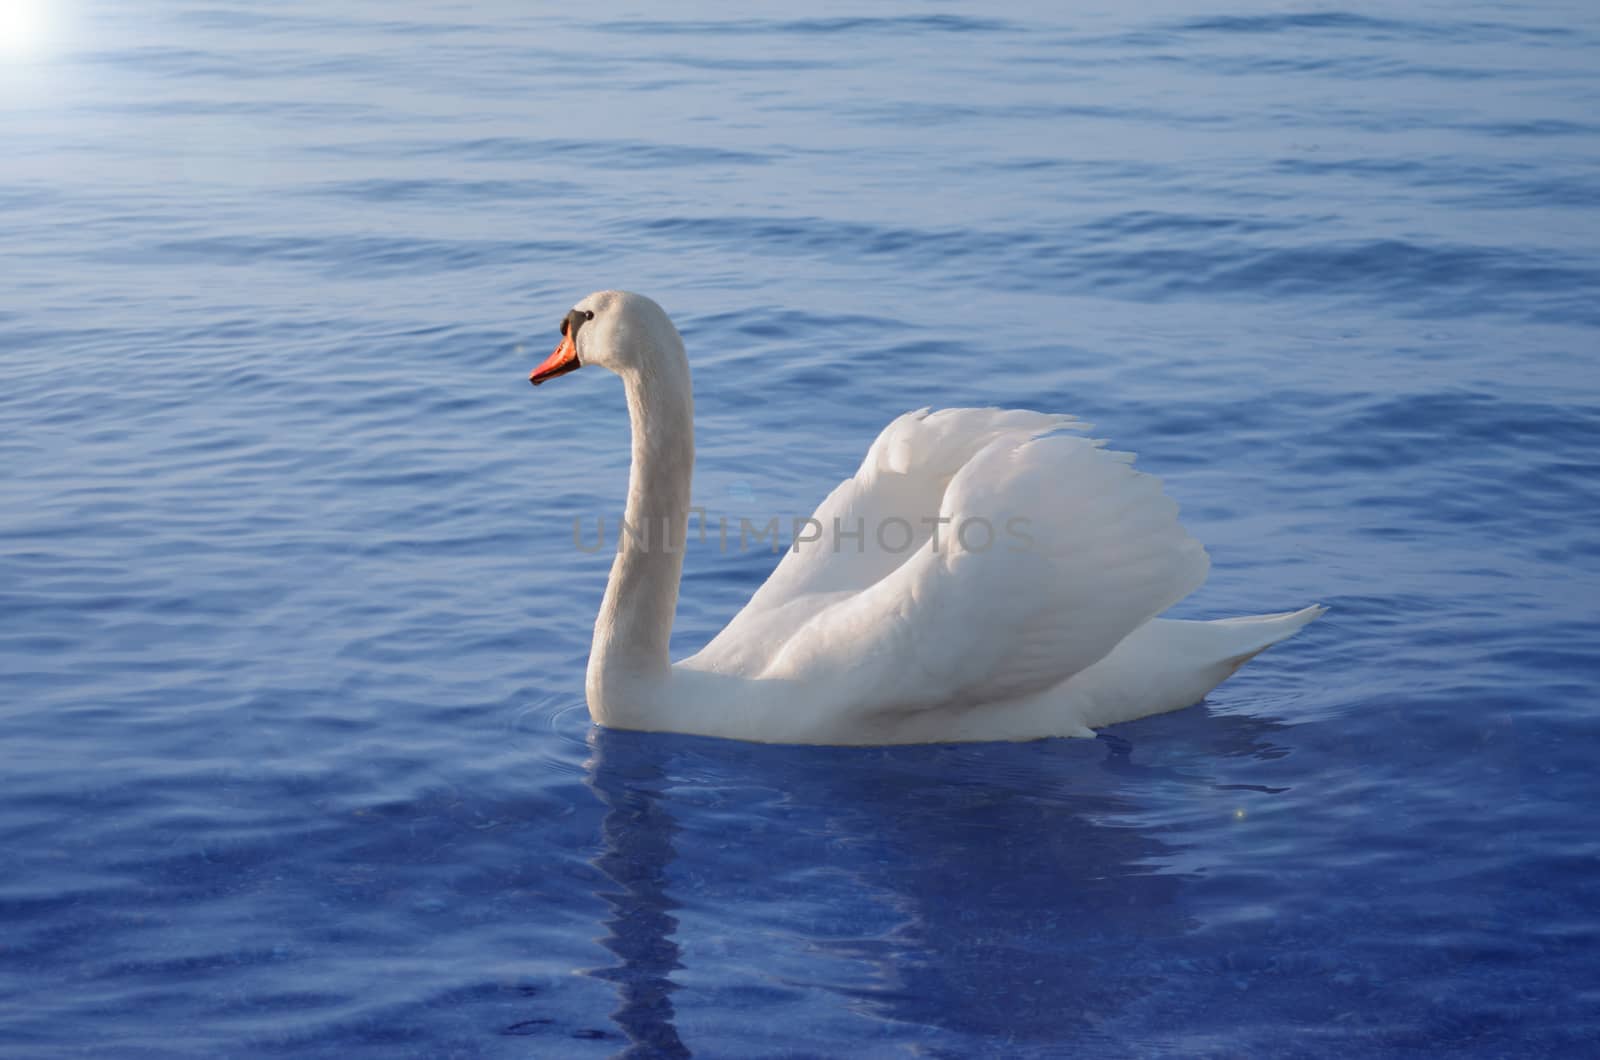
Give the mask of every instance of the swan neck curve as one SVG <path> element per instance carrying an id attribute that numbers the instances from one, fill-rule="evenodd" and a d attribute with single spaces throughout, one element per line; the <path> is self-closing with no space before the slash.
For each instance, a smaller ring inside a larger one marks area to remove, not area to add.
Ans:
<path id="1" fill-rule="evenodd" d="M 632 454 L 625 514 L 618 530 L 618 548 L 596 624 L 586 683 L 589 701 L 602 723 L 623 724 L 628 719 L 615 716 L 637 702 L 639 710 L 649 706 L 639 698 L 671 674 L 669 646 L 687 537 L 694 457 L 693 404 L 687 358 L 680 338 L 674 333 L 654 337 L 638 363 L 618 372 L 624 383 L 632 435 Z"/>

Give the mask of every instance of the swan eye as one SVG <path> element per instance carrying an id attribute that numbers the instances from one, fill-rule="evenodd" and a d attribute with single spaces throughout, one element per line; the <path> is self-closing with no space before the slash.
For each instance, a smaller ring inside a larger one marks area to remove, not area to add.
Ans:
<path id="1" fill-rule="evenodd" d="M 593 319 L 595 313 L 591 310 L 581 310 L 575 308 L 568 313 L 562 322 L 562 334 L 569 337 L 571 341 L 576 342 L 579 330 L 586 322 Z"/>
<path id="2" fill-rule="evenodd" d="M 574 310 L 562 319 L 560 326 L 561 335 L 566 336 L 570 332 L 575 340 L 577 328 L 583 323 L 593 319 L 595 314 L 592 310 Z"/>

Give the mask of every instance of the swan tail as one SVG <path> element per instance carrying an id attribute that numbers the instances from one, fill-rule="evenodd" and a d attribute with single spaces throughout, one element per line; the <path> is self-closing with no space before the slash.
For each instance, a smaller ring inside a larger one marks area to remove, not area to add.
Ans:
<path id="1" fill-rule="evenodd" d="M 1288 638 L 1327 610 L 1315 605 L 1297 611 L 1210 621 L 1152 620 L 1137 628 L 1109 654 L 1077 674 L 1041 692 L 949 717 L 938 713 L 905 718 L 894 742 L 933 742 L 971 740 L 1032 740 L 1050 737 L 1095 737 L 1094 729 L 1192 706 L 1255 655 Z"/>
<path id="2" fill-rule="evenodd" d="M 1196 703 L 1256 655 L 1292 636 L 1326 611 L 1326 607 L 1312 605 L 1297 611 L 1206 621 L 1155 619 L 1134 631 L 1107 656 L 1064 684 L 1083 726 L 1098 727 L 1179 709 Z"/>
<path id="3" fill-rule="evenodd" d="M 1312 605 L 1297 611 L 1216 620 L 1197 624 L 1212 628 L 1221 642 L 1224 655 L 1222 663 L 1230 667 L 1227 676 L 1269 647 L 1286 639 L 1326 612 L 1327 608 L 1320 605 Z"/>

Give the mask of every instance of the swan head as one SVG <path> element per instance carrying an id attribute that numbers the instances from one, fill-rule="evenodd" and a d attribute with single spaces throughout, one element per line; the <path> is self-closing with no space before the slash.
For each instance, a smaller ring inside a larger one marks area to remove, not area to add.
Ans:
<path id="1" fill-rule="evenodd" d="M 534 386 L 587 365 L 598 365 L 624 376 L 657 374 L 662 364 L 675 357 L 680 362 L 684 357 L 682 340 L 665 312 L 655 301 L 641 295 L 623 291 L 594 292 L 578 302 L 560 322 L 561 340 L 554 352 L 529 375 Z"/>

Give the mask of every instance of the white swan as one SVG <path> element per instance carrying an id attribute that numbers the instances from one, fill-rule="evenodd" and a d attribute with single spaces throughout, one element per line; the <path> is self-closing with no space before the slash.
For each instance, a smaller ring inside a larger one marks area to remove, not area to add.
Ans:
<path id="1" fill-rule="evenodd" d="M 738 615 L 699 653 L 673 666 L 667 654 L 688 530 L 694 447 L 690 372 L 682 339 L 660 306 L 641 295 L 609 290 L 585 297 L 562 321 L 562 343 L 529 377 L 534 385 L 592 363 L 610 369 L 623 380 L 632 428 L 632 460 L 624 525 L 594 634 L 585 687 L 591 716 L 598 725 L 779 743 L 880 744 L 1092 736 L 1092 728 L 1192 705 L 1254 655 L 1297 631 L 1325 609 L 1210 621 L 1173 621 L 1154 617 L 1203 583 L 1210 565 L 1204 549 L 1184 532 L 1157 478 L 1132 470 L 1131 457 L 1064 431 L 1083 427 L 1071 417 L 1017 410 L 955 409 L 906 413 L 885 427 L 856 473 L 830 494 L 796 536 L 802 538 Z"/>

